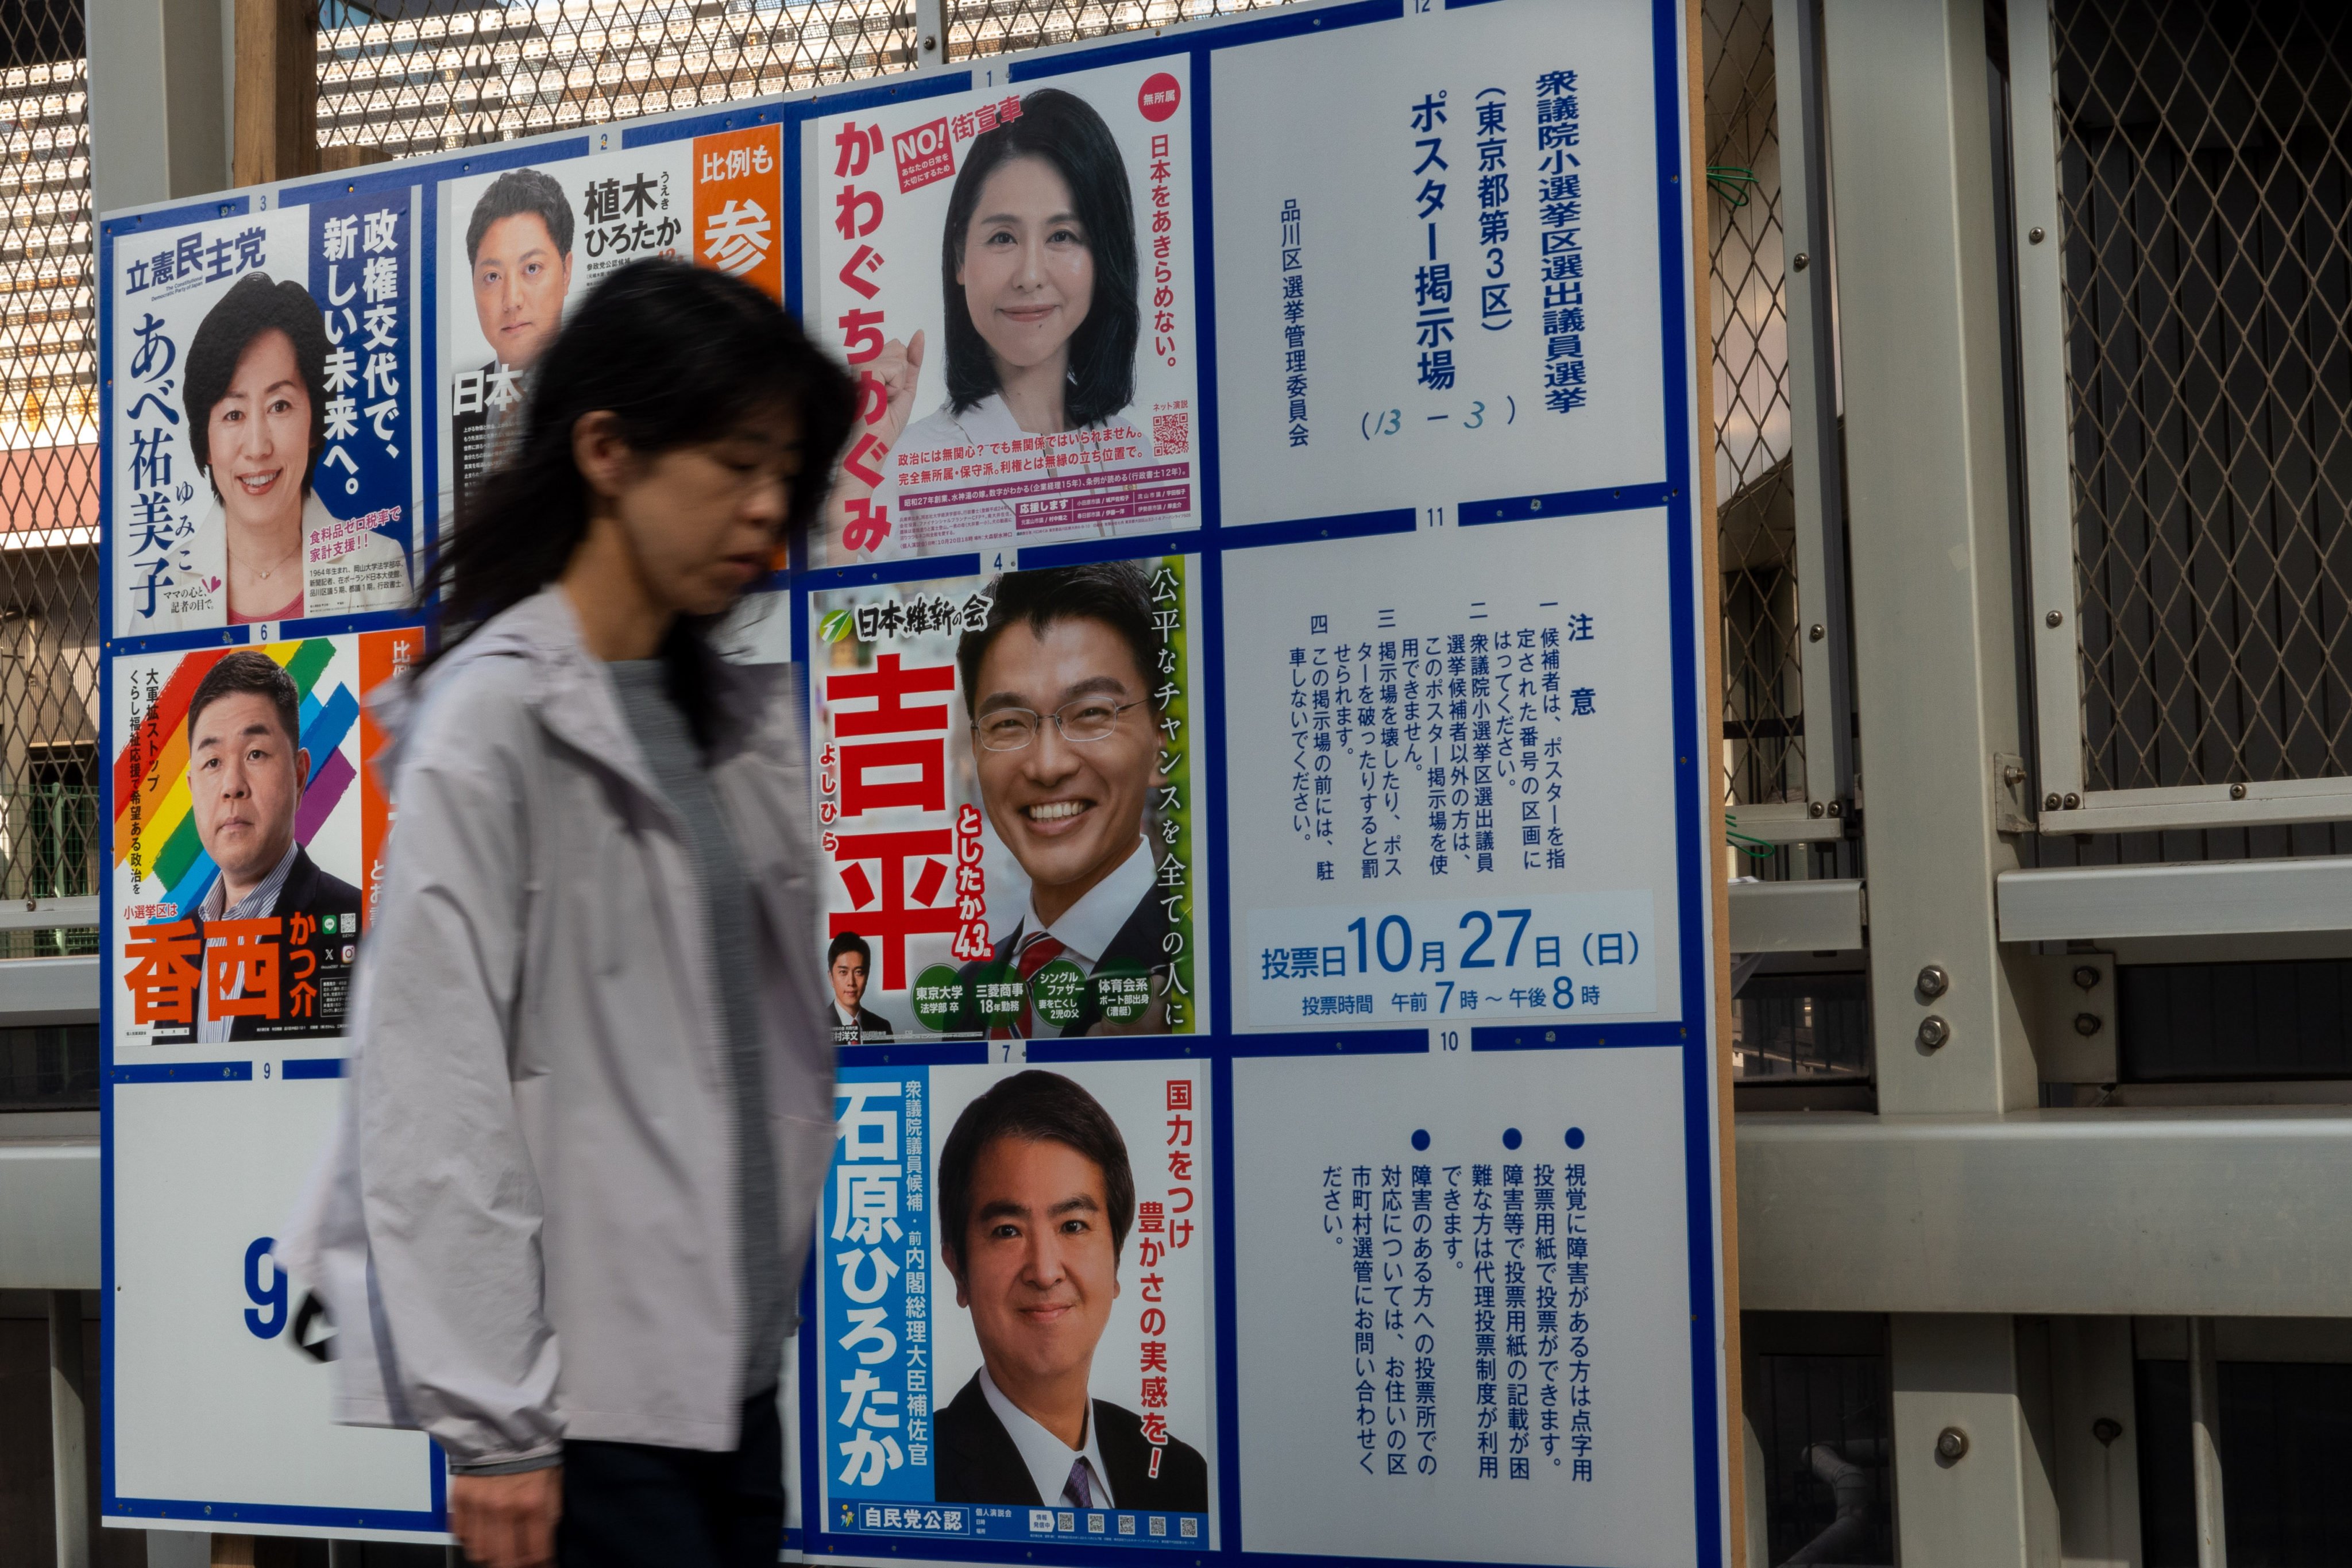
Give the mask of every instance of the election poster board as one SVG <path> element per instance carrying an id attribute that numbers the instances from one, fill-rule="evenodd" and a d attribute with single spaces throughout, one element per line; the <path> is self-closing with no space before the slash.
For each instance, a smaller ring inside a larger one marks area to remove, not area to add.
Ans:
<path id="1" fill-rule="evenodd" d="M 461 164 L 467 172 L 439 183 L 439 279 L 443 280 L 438 343 L 443 391 L 439 477 L 452 516 L 492 465 L 520 447 L 530 374 L 575 304 L 603 278 L 635 260 L 654 256 L 696 260 L 748 279 L 782 298 L 782 149 L 778 125 L 766 123 L 614 150 L 621 138 L 602 131 L 594 153 L 529 163 L 486 158 Z"/>
<path id="2" fill-rule="evenodd" d="M 107 500 L 113 636 L 122 637 L 406 609 L 423 539 L 418 531 L 421 454 L 415 421 L 419 303 L 415 187 L 394 187 L 268 210 L 243 201 L 222 204 L 186 222 L 142 226 L 113 250 L 105 284 L 110 300 Z"/>
<path id="3" fill-rule="evenodd" d="M 99 242 L 106 407 L 106 1226 L 109 1522 L 363 1538 L 445 1539 L 444 1461 L 422 1435 L 332 1426 L 302 1292 L 272 1252 L 341 1101 L 349 986 L 398 829 L 362 698 L 422 654 L 432 620 L 413 589 L 469 494 L 524 439 L 533 363 L 590 288 L 646 256 L 722 268 L 776 293 L 856 378 L 859 411 L 817 534 L 718 635 L 727 658 L 801 664 L 824 994 L 807 1002 L 836 1047 L 838 1131 L 785 1381 L 789 1552 L 839 1560 L 1112 1562 L 1124 1553 L 1677 1564 L 1727 1562 L 1733 1303 L 1726 1297 L 1707 631 L 1715 623 L 1697 446 L 1689 23 L 1675 0 L 1316 3 L 555 135 L 104 218 Z M 204 771 L 282 732 L 279 784 L 258 793 Z"/>
<path id="4" fill-rule="evenodd" d="M 1205 912 L 1196 889 L 1203 840 L 1192 695 L 1200 689 L 1198 559 L 1166 555 L 810 594 L 817 845 L 834 865 L 822 930 L 836 1040 L 1068 1038 L 1199 1033 Z"/>
<path id="5" fill-rule="evenodd" d="M 962 550 L 1160 533 L 1197 526 L 1200 468 L 1193 417 L 1198 399 L 1192 120 L 1183 108 L 1191 55 L 1179 50 L 1141 62 L 1069 70 L 1031 86 L 976 80 L 970 89 L 816 116 L 802 131 L 807 264 L 801 296 L 811 329 L 859 374 L 862 418 L 843 465 L 814 561 L 827 566 Z"/>

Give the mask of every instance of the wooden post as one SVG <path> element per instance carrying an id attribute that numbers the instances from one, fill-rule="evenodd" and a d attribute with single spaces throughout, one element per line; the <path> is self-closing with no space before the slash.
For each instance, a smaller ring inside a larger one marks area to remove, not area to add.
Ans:
<path id="1" fill-rule="evenodd" d="M 1723 653 L 1715 465 L 1707 185 L 1706 176 L 1706 110 L 1702 0 L 1686 0 L 1685 8 L 1689 91 L 1689 165 L 1685 173 L 1690 223 L 1694 341 L 1690 347 L 1697 432 L 1696 497 L 1704 594 L 1701 630 L 1709 717 L 1704 731 L 1706 753 L 1698 761 L 1709 804 L 1705 817 L 1715 937 L 1711 963 L 1717 1036 L 1713 1042 L 1717 1099 L 1724 1389 L 1727 1421 L 1722 1434 L 1730 1563 L 1734 1568 L 1764 1568 L 1748 1561 L 1738 1276 L 1738 1211 L 1732 1060 L 1728 892 L 1722 758 Z"/>
<path id="2" fill-rule="evenodd" d="M 249 1535 L 234 1535 L 215 1533 L 211 1536 L 210 1568 L 255 1568 L 257 1554 L 256 1538 Z M 244 5 L 240 4 L 240 25 Z M 240 36 L 240 55 L 242 55 L 242 39 Z M 243 95 L 240 91 L 240 105 L 243 101 Z M 240 148 L 244 141 L 240 135 Z"/>
<path id="3" fill-rule="evenodd" d="M 316 132 L 317 89 L 315 6 L 305 0 L 236 0 L 236 90 L 233 178 L 239 187 L 318 173 L 320 168 Z"/>

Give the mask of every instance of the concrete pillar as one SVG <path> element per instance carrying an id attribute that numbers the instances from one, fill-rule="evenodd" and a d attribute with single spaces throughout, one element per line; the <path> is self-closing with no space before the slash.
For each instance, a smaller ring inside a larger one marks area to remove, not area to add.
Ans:
<path id="1" fill-rule="evenodd" d="M 2035 1345 L 2021 1357 L 2017 1321 L 2003 1316 L 1978 1314 L 1897 1314 L 1890 1322 L 1894 1460 L 1900 1561 L 1907 1568 L 2060 1568 L 2057 1509 L 2051 1476 L 2046 1415 L 2046 1384 L 2034 1375 Z"/>
<path id="2" fill-rule="evenodd" d="M 77 1290 L 52 1290 L 48 1298 L 49 1392 L 57 1568 L 90 1568 L 91 1522 L 87 1461 L 87 1420 L 80 1296 Z"/>
<path id="3" fill-rule="evenodd" d="M 88 0 L 89 111 L 93 203 L 97 212 L 207 194 L 230 185 L 232 64 L 225 52 L 225 0 Z"/>

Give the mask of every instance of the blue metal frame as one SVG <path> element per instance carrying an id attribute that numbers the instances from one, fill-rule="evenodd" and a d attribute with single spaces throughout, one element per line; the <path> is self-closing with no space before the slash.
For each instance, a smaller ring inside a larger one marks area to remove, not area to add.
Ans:
<path id="1" fill-rule="evenodd" d="M 1678 1046 L 1682 1068 L 1696 1562 L 1719 1565 L 1728 1524 L 1721 1495 L 1724 1433 L 1718 1409 L 1716 1121 L 1710 1044 L 1711 950 L 1704 936 L 1709 901 L 1703 689 L 1694 508 L 1691 342 L 1686 338 L 1689 233 L 1680 0 L 1651 0 L 1665 476 L 1661 481 L 1454 503 L 1459 526 L 1663 509 L 1669 535 L 1680 1020 L 1610 1025 L 1470 1026 L 1473 1051 Z M 1206 795 L 1206 894 L 1213 931 L 1202 1033 L 1139 1042 L 1034 1041 L 1031 1062 L 1205 1058 L 1211 1071 L 1218 1546 L 1186 1550 L 1248 1568 L 1328 1563 L 1328 1557 L 1247 1551 L 1241 1506 L 1233 1129 L 1234 1063 L 1270 1057 L 1420 1054 L 1430 1047 L 1423 1028 L 1236 1034 L 1232 1011 L 1228 804 L 1223 758 L 1201 765 Z M 800 310 L 805 258 L 802 129 L 815 116 L 969 89 L 980 69 L 1001 69 L 1008 84 L 1178 54 L 1190 59 L 1195 228 L 1194 277 L 1202 326 L 1215 321 L 1211 62 L 1215 50 L 1404 18 L 1407 0 L 1353 0 L 808 95 L 748 102 L 621 128 L 624 149 L 771 122 L 782 132 L 786 303 Z M 1221 753 L 1225 722 L 1223 557 L 1228 551 L 1415 531 L 1417 508 L 1223 526 L 1214 331 L 1197 335 L 1201 449 L 1200 528 L 1151 536 L 1036 545 L 1019 550 L 1024 567 L 1179 553 L 1197 557 L 1202 669 L 1200 733 Z M 428 163 L 284 187 L 277 205 L 298 205 L 353 188 L 414 184 L 418 188 L 423 381 L 438 388 L 437 255 L 440 183 L 472 174 L 588 154 L 594 132 L 466 151 Z M 446 1470 L 433 1449 L 432 1512 L 399 1513 L 124 1498 L 117 1490 L 113 1445 L 114 1319 L 110 1306 L 101 1331 L 107 1401 L 101 1511 L 116 1518 L 441 1532 Z M 1097 1563 L 1129 1547 L 875 1536 L 825 1531 L 818 1443 L 801 1441 L 798 1464 L 804 1529 L 787 1531 L 786 1547 L 830 1556 L 915 1556 L 1004 1563 Z M 110 963 L 101 996 L 103 1286 L 113 1292 L 113 1095 L 115 1085 L 251 1078 L 250 1061 L 117 1068 Z M 808 648 L 811 595 L 845 588 L 979 574 L 979 552 L 814 571 L 803 559 L 770 584 L 788 596 L 795 655 Z M 101 383 L 111 386 L 113 242 L 119 235 L 248 211 L 241 195 L 104 221 L 97 239 Z M 247 640 L 243 628 L 116 638 L 110 537 L 100 548 L 103 622 L 100 733 L 112 739 L 114 658 Z M 846 1047 L 843 1062 L 941 1065 L 985 1061 L 986 1042 L 930 1041 Z M 438 537 L 438 418 L 425 417 L 420 542 Z M 800 1431 L 804 1438 L 823 1426 L 814 1332 L 800 1337 Z M 304 637 L 422 624 L 391 613 L 288 623 Z M 289 1060 L 285 1077 L 339 1076 L 341 1058 Z M 801 1290 L 803 1328 L 818 1321 L 812 1269 Z M 101 518 L 112 517 L 112 465 L 101 463 Z M 119 941 L 110 896 L 100 920 L 106 952 Z M 100 453 L 114 444 L 110 397 L 101 406 Z M 103 819 L 113 822 L 112 769 L 100 781 Z M 1443 0 L 1448 11 L 1500 0 Z"/>

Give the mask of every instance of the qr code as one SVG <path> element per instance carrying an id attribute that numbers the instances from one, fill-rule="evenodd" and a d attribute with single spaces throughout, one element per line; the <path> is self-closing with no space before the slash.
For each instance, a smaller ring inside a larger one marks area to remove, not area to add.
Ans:
<path id="1" fill-rule="evenodd" d="M 1152 422 L 1153 429 L 1154 457 L 1181 456 L 1189 451 L 1190 442 L 1189 429 L 1190 418 L 1189 411 L 1173 413 L 1155 414 Z"/>

